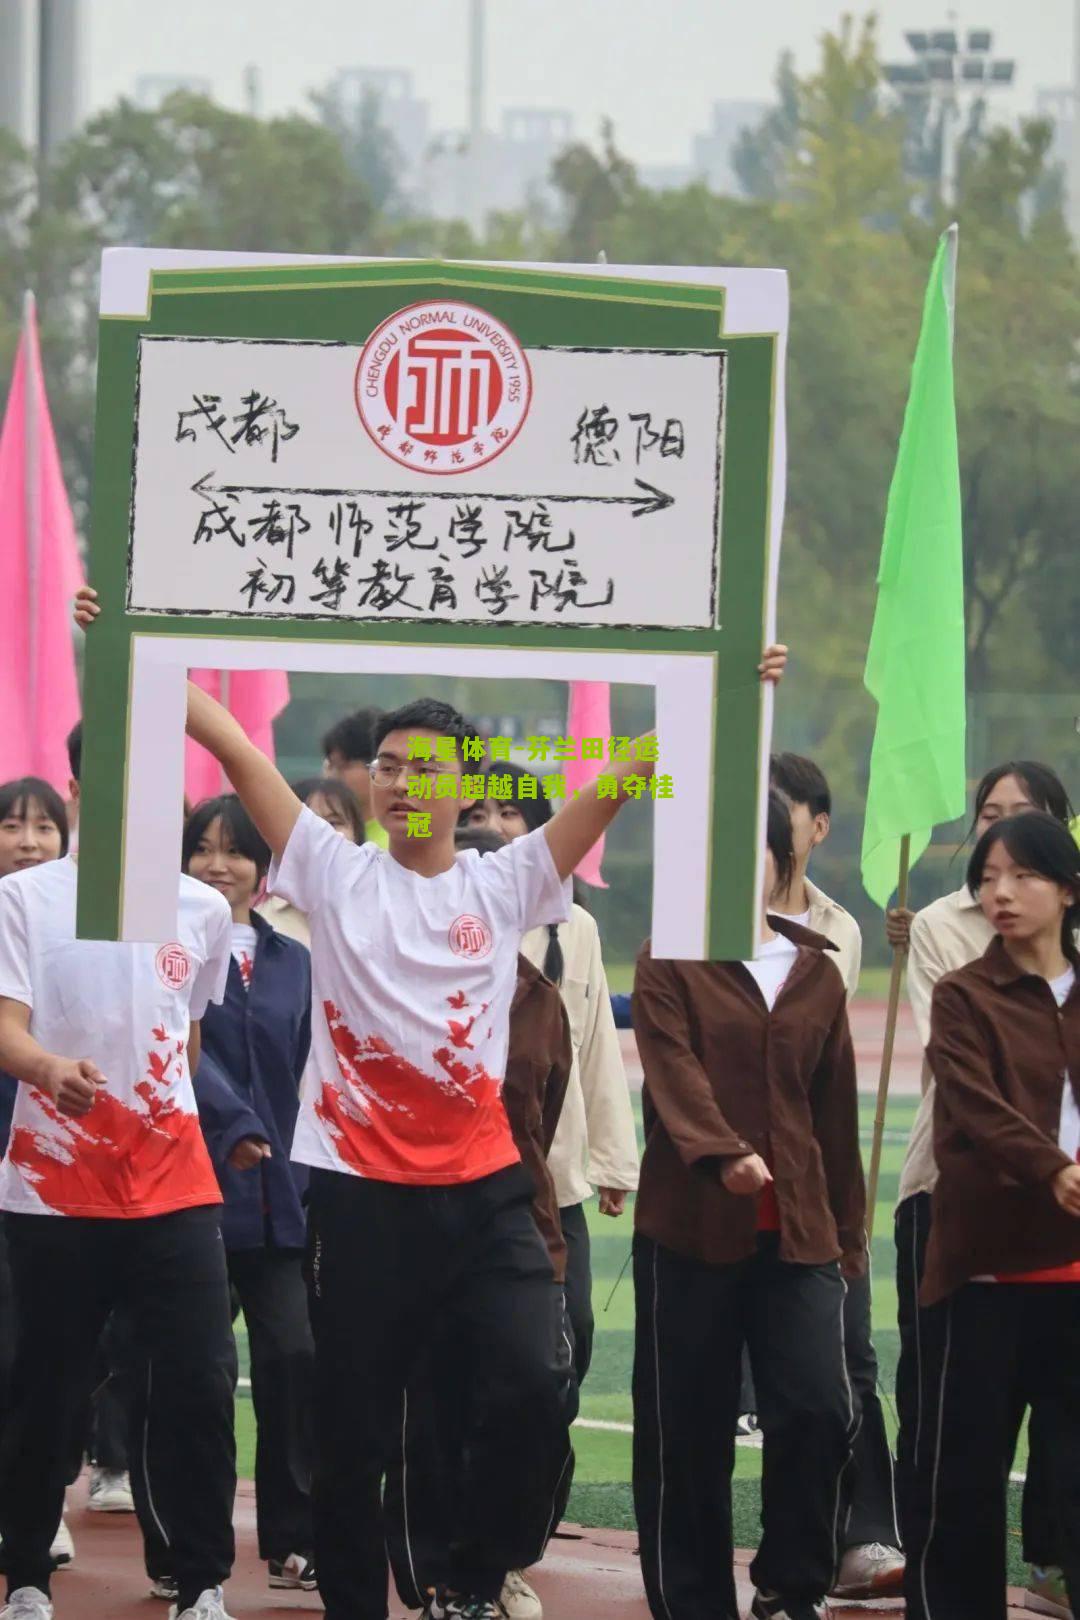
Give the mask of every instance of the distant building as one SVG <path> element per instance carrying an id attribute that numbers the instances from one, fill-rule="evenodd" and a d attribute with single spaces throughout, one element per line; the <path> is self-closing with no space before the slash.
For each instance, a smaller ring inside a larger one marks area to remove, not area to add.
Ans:
<path id="1" fill-rule="evenodd" d="M 462 132 L 446 132 L 434 139 L 425 168 L 422 189 L 426 206 L 436 218 L 462 219 L 478 230 L 492 211 L 515 211 L 535 202 L 554 203 L 549 173 L 556 157 L 574 138 L 573 119 L 568 112 L 555 109 L 509 108 L 504 111 L 499 133 L 484 132 L 476 139 Z"/>
<path id="2" fill-rule="evenodd" d="M 151 73 L 139 75 L 136 79 L 134 89 L 134 100 L 139 107 L 149 110 L 156 110 L 173 94 L 179 92 L 210 98 L 213 92 L 212 81 L 201 76 Z"/>
<path id="3" fill-rule="evenodd" d="M 0 0 L 0 126 L 14 134 L 23 144 L 47 155 L 70 137 L 81 124 L 85 106 L 85 17 L 82 0 Z"/>
<path id="4" fill-rule="evenodd" d="M 1067 215 L 1074 235 L 1080 241 L 1080 133 L 1076 120 L 1077 93 L 1068 87 L 1037 90 L 1036 95 L 1036 117 L 1053 121 L 1054 135 L 1049 156 L 1052 162 L 1060 163 L 1065 173 Z"/>
<path id="5" fill-rule="evenodd" d="M 339 93 L 345 110 L 358 113 L 369 96 L 377 103 L 379 121 L 391 135 L 403 160 L 407 189 L 411 188 L 426 159 L 431 139 L 429 104 L 415 96 L 413 74 L 406 69 L 351 67 L 339 71 L 331 82 L 331 88 Z"/>
<path id="6" fill-rule="evenodd" d="M 771 109 L 769 103 L 758 101 L 726 100 L 713 103 L 712 128 L 694 138 L 692 168 L 694 176 L 705 180 L 711 190 L 719 194 L 736 194 L 741 189 L 732 162 L 734 148 L 743 128 L 757 126 Z"/>

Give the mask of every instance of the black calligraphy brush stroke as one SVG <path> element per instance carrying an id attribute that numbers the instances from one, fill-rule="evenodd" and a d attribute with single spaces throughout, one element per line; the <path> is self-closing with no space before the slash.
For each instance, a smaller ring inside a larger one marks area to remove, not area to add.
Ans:
<path id="1" fill-rule="evenodd" d="M 726 395 L 725 388 L 727 364 L 727 356 L 724 352 L 718 371 L 718 397 L 717 442 L 715 464 L 716 472 L 714 486 L 714 542 L 711 575 L 711 595 L 710 610 L 715 628 L 719 629 L 721 608 L 720 589 L 723 478 L 725 465 L 726 433 Z"/>
<path id="2" fill-rule="evenodd" d="M 223 346 L 232 344 L 289 346 L 294 347 L 330 347 L 341 348 L 362 346 L 362 341 L 358 344 L 356 340 L 346 339 L 322 339 L 233 337 L 217 335 L 194 335 L 155 333 L 140 334 L 140 348 L 143 342 L 157 342 L 203 344 Z"/>
<path id="3" fill-rule="evenodd" d="M 141 391 L 142 345 L 144 338 L 140 336 L 136 355 L 131 474 L 128 508 L 128 534 L 126 552 L 126 575 L 125 612 L 133 611 L 131 605 L 133 586 L 136 492 L 138 469 L 139 430 Z"/>
<path id="4" fill-rule="evenodd" d="M 458 619 L 435 618 L 422 613 L 415 617 L 360 617 L 312 612 L 288 613 L 241 613 L 228 609 L 172 608 L 152 608 L 143 606 L 129 609 L 131 617 L 230 620 L 239 624 L 252 622 L 289 624 L 300 621 L 334 623 L 344 626 L 366 627 L 374 624 L 430 626 L 444 628 L 554 629 L 558 628 L 657 632 L 662 633 L 709 632 L 709 626 L 686 624 L 676 625 L 560 619 L 553 620 L 492 618 Z M 511 650 L 533 650 L 527 647 Z"/>

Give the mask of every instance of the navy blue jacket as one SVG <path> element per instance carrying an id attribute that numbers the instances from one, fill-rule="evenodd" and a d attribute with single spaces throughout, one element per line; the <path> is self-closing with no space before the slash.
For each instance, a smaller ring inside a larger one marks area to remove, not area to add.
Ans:
<path id="1" fill-rule="evenodd" d="M 250 919 L 258 934 L 252 978 L 246 991 L 237 962 L 231 961 L 224 1002 L 208 1006 L 201 1022 L 202 1054 L 198 1078 L 207 1065 L 224 1077 L 240 1101 L 257 1116 L 262 1128 L 258 1133 L 270 1146 L 271 1158 L 252 1170 L 236 1171 L 225 1162 L 240 1137 L 256 1134 L 233 1123 L 218 1131 L 209 1128 L 204 1114 L 203 1127 L 224 1197 L 223 1232 L 226 1249 L 247 1250 L 268 1246 L 300 1250 L 306 1241 L 306 1218 L 302 1201 L 307 1185 L 307 1168 L 289 1162 L 298 1105 L 299 1086 L 310 1045 L 311 981 L 309 952 L 302 944 L 277 932 L 255 912 Z"/>
<path id="2" fill-rule="evenodd" d="M 631 996 L 627 994 L 619 994 L 611 993 L 610 1000 L 616 1028 L 623 1029 L 632 1029 L 631 1008 Z"/>

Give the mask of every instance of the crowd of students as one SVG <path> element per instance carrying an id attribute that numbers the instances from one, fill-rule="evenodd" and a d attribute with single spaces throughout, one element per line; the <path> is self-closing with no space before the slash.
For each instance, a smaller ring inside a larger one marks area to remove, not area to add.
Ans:
<path id="1" fill-rule="evenodd" d="M 896 1475 L 878 1390 L 854 1053 L 847 1012 L 862 954 L 857 924 L 806 875 L 832 813 L 827 782 L 809 759 L 774 757 L 757 950 L 742 964 L 637 958 L 631 1013 L 644 1072 L 642 1164 L 595 920 L 572 891 L 571 874 L 626 801 L 587 790 L 555 813 L 545 796 L 413 798 L 412 738 L 450 739 L 423 771 L 459 771 L 468 722 L 438 699 L 349 717 L 325 738 L 326 775 L 290 787 L 224 710 L 192 686 L 187 729 L 218 758 L 234 791 L 195 807 L 185 820 L 175 938 L 150 947 L 75 939 L 80 732 L 71 736 L 71 808 L 32 778 L 0 787 L 0 1099 L 9 1133 L 0 1178 L 0 1548 L 9 1588 L 0 1620 L 51 1620 L 53 1570 L 73 1555 L 63 1518 L 64 1492 L 90 1454 L 100 1503 L 137 1511 L 152 1590 L 183 1620 L 227 1620 L 224 1589 L 233 1562 L 235 1319 L 243 1312 L 250 1352 L 259 1553 L 271 1588 L 319 1592 L 330 1620 L 384 1620 L 391 1577 L 404 1604 L 435 1620 L 541 1620 L 529 1574 L 560 1524 L 573 1477 L 572 1427 L 593 1344 L 587 1203 L 618 1220 L 634 1193 L 633 1488 L 646 1597 L 655 1620 L 736 1620 L 731 1483 L 739 1428 L 761 1430 L 762 1534 L 752 1568 L 754 1620 L 816 1620 L 827 1598 L 902 1595 L 916 1620 L 1004 1620 L 1007 1480 L 1024 1413 L 1032 1414 L 1023 1526 L 1034 1601 L 1062 1616 L 1080 1600 L 1080 1304 L 1080 996 L 1075 986 L 1080 863 L 1066 790 L 1047 766 L 1008 762 L 980 783 L 965 884 L 917 915 L 891 914 L 891 938 L 910 945 L 909 985 L 928 1068 L 896 1215 L 900 1350 Z M 769 648 L 760 675 L 778 681 L 786 651 Z M 430 814 L 430 837 L 410 837 L 409 815 Z M 613 768 L 619 778 L 653 769 L 637 757 Z"/>

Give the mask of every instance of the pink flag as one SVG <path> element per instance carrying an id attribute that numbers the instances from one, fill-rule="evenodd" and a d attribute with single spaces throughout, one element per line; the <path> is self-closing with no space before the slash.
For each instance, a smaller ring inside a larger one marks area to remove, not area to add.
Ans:
<path id="1" fill-rule="evenodd" d="M 72 515 L 66 493 L 45 390 L 33 297 L 27 294 L 22 335 L 16 353 L 12 382 L 0 438 L 0 609 L 0 782 L 28 774 L 43 777 L 63 792 L 70 776 L 64 739 L 81 714 L 72 633 L 72 598 L 84 579 Z"/>
<path id="2" fill-rule="evenodd" d="M 289 703 L 288 677 L 284 671 L 212 670 L 192 670 L 190 674 L 193 681 L 226 706 L 243 727 L 250 739 L 272 760 L 275 756 L 273 720 Z M 185 774 L 185 791 L 192 805 L 231 790 L 217 762 L 206 750 L 189 739 L 186 743 Z"/>
<path id="3" fill-rule="evenodd" d="M 579 744 L 582 737 L 609 737 L 611 733 L 610 714 L 610 687 L 608 682 L 582 681 L 570 683 L 570 692 L 567 734 Z M 580 789 L 600 774 L 601 762 L 579 760 L 566 763 L 564 769 L 568 796 L 572 799 L 575 789 Z M 591 886 L 606 888 L 600 870 L 605 840 L 601 837 L 585 856 L 576 870 L 579 877 Z"/>

